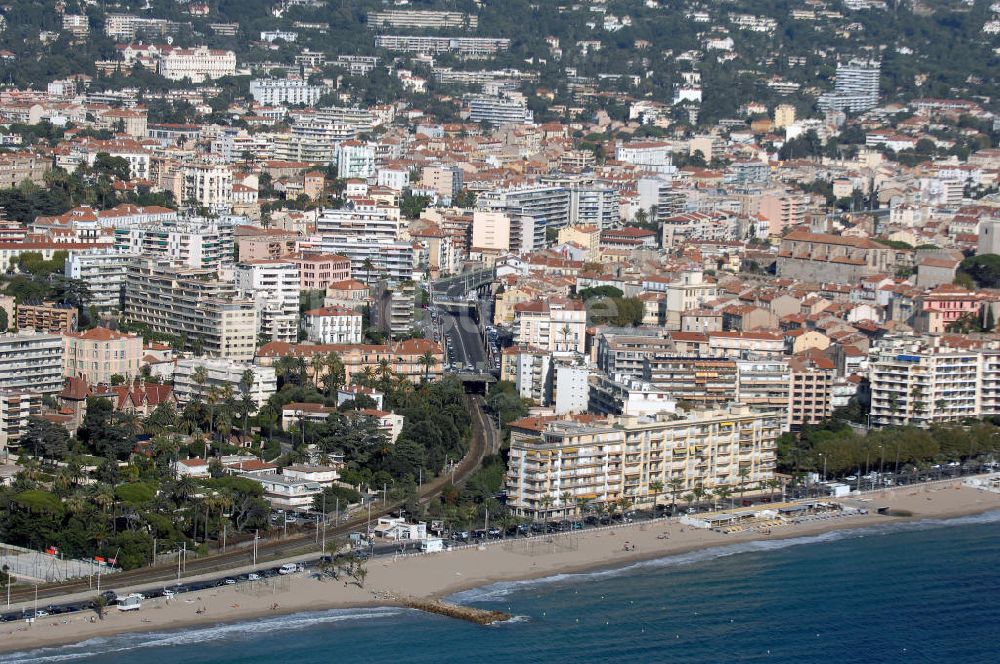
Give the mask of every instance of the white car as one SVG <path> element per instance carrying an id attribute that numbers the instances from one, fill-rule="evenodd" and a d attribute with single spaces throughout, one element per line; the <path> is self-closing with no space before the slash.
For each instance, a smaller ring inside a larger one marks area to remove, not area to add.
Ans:
<path id="1" fill-rule="evenodd" d="M 248 580 L 251 581 L 257 581 L 261 579 L 260 575 L 252 572 L 248 574 Z"/>
<path id="2" fill-rule="evenodd" d="M 168 588 L 164 588 L 162 592 L 164 598 L 171 599 L 177 594 L 172 590 Z"/>
<path id="3" fill-rule="evenodd" d="M 292 574 L 298 571 L 298 565 L 291 563 L 282 565 L 278 570 L 279 575 L 287 575 Z"/>

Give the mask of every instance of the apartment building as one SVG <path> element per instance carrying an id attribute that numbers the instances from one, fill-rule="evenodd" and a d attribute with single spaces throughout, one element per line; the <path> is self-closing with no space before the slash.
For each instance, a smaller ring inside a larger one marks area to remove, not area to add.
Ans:
<path id="1" fill-rule="evenodd" d="M 17 448 L 21 438 L 25 433 L 32 418 L 41 415 L 42 405 L 42 395 L 38 392 L 4 389 L 0 389 L 0 447 L 5 453 L 12 448 Z"/>
<path id="2" fill-rule="evenodd" d="M 512 219 L 510 247 L 512 251 L 527 252 L 547 245 L 546 232 L 547 228 L 560 229 L 570 225 L 572 193 L 566 188 L 560 186 L 538 185 L 525 186 L 481 192 L 476 204 L 482 209 L 507 213 Z"/>
<path id="3" fill-rule="evenodd" d="M 660 317 L 665 323 L 666 328 L 672 330 L 681 330 L 682 316 L 687 312 L 701 308 L 705 303 L 715 298 L 718 293 L 718 287 L 714 280 L 705 280 L 702 270 L 686 270 L 681 272 L 677 278 L 665 284 L 663 288 L 665 296 L 661 303 Z"/>
<path id="4" fill-rule="evenodd" d="M 366 17 L 366 22 L 369 27 L 376 28 L 384 27 L 401 28 L 436 29 L 456 29 L 475 30 L 478 26 L 478 16 L 461 12 L 421 10 L 405 10 L 395 9 L 369 12 Z"/>
<path id="5" fill-rule="evenodd" d="M 821 423 L 833 414 L 833 388 L 836 371 L 834 362 L 820 352 L 806 352 L 792 357 L 788 362 L 791 374 L 788 408 L 788 428 L 792 431 L 798 431 L 804 425 Z"/>
<path id="6" fill-rule="evenodd" d="M 115 250 L 120 253 L 139 255 L 148 258 L 177 262 L 194 269 L 214 269 L 232 263 L 234 255 L 234 220 L 223 217 L 211 220 L 196 218 L 160 224 L 151 224 L 132 227 L 116 228 L 114 232 Z"/>
<path id="7" fill-rule="evenodd" d="M 613 377 L 602 374 L 594 374 L 589 377 L 589 388 L 587 412 L 599 415 L 617 415 L 654 416 L 662 412 L 675 412 L 676 402 L 671 389 L 664 385 L 660 385 L 629 377 L 621 376 Z"/>
<path id="8" fill-rule="evenodd" d="M 738 401 L 758 410 L 779 412 L 783 414 L 788 410 L 791 391 L 791 371 L 786 360 L 778 358 L 774 359 L 750 360 L 736 360 L 738 384 Z"/>
<path id="9" fill-rule="evenodd" d="M 78 323 L 78 312 L 75 306 L 63 305 L 58 305 L 52 302 L 46 302 L 38 305 L 21 304 L 17 305 L 17 328 L 21 330 L 31 329 L 41 332 L 61 333 L 77 331 Z"/>
<path id="10" fill-rule="evenodd" d="M 192 48 L 181 48 L 169 46 L 160 47 L 159 68 L 160 75 L 172 81 L 181 81 L 188 78 L 192 83 L 201 83 L 207 80 L 212 80 L 227 76 L 236 75 L 236 57 L 233 51 L 210 49 L 205 46 L 199 46 Z"/>
<path id="11" fill-rule="evenodd" d="M 950 348 L 942 343 L 940 338 L 906 338 L 894 337 L 885 339 L 874 352 L 869 371 L 871 395 L 871 423 L 876 426 L 909 424 L 918 426 L 1000 414 L 1000 353 L 995 349 Z"/>
<path id="12" fill-rule="evenodd" d="M 316 85 L 310 85 L 308 81 L 297 79 L 253 79 L 250 83 L 250 94 L 257 103 L 269 106 L 314 106 L 327 91 L 326 86 Z"/>
<path id="13" fill-rule="evenodd" d="M 435 54 L 453 52 L 461 56 L 473 56 L 492 55 L 509 50 L 510 40 L 506 38 L 460 37 L 444 37 L 405 35 L 378 35 L 375 40 L 375 47 L 394 51 L 414 53 Z"/>
<path id="14" fill-rule="evenodd" d="M 668 337 L 664 337 L 660 330 L 651 329 L 640 335 L 637 330 L 618 331 L 614 330 L 604 331 L 598 335 L 596 345 L 596 364 L 599 369 L 609 375 L 642 378 L 644 374 L 645 360 L 652 355 L 674 355 L 674 342 Z"/>
<path id="15" fill-rule="evenodd" d="M 233 200 L 233 176 L 232 171 L 227 165 L 207 164 L 185 164 L 181 169 L 181 191 L 180 202 L 184 205 L 204 208 L 219 212 L 228 212 L 232 206 Z"/>
<path id="16" fill-rule="evenodd" d="M 177 361 L 174 373 L 174 392 L 180 405 L 186 404 L 196 397 L 204 401 L 211 391 L 223 392 L 229 390 L 238 398 L 243 394 L 249 394 L 258 408 L 277 392 L 277 377 L 273 367 L 256 365 L 248 362 L 221 359 L 188 358 Z M 198 381 L 203 376 L 204 382 Z"/>
<path id="17" fill-rule="evenodd" d="M 218 281 L 216 270 L 190 267 L 180 264 L 143 258 L 131 262 L 127 276 L 124 315 L 126 321 L 147 325 L 152 331 L 179 337 L 185 349 L 235 360 L 253 359 L 259 326 L 257 310 L 254 300 L 237 297 L 233 282 Z"/>
<path id="18" fill-rule="evenodd" d="M 475 251 L 488 252 L 506 252 L 511 250 L 511 218 L 503 212 L 493 212 L 482 210 L 475 210 L 473 214 L 471 250 Z"/>
<path id="19" fill-rule="evenodd" d="M 61 335 L 21 330 L 16 333 L 0 334 L 0 389 L 23 391 L 54 395 L 63 388 L 62 356 L 63 346 Z"/>
<path id="20" fill-rule="evenodd" d="M 333 254 L 294 254 L 283 258 L 299 266 L 300 290 L 326 290 L 331 284 L 349 279 L 351 275 L 351 263 L 347 257 Z"/>
<path id="21" fill-rule="evenodd" d="M 698 488 L 752 489 L 773 477 L 776 460 L 776 440 L 782 424 L 778 415 L 757 412 L 745 406 L 735 405 L 725 409 L 688 411 L 683 417 L 665 413 L 655 417 L 629 417 L 587 418 L 587 422 L 529 417 L 511 423 L 511 444 L 507 476 L 508 504 L 516 514 L 533 518 L 565 518 L 578 513 L 578 501 L 606 504 L 624 497 L 638 504 L 651 504 L 655 498 L 651 483 L 670 488 L 676 482 L 682 495 Z"/>
<path id="22" fill-rule="evenodd" d="M 834 92 L 820 95 L 817 105 L 823 112 L 836 111 L 847 111 L 855 115 L 878 106 L 881 66 L 881 62 L 876 60 L 868 61 L 852 60 L 837 65 L 835 87 Z"/>
<path id="23" fill-rule="evenodd" d="M 299 266 L 294 261 L 279 260 L 262 260 L 238 263 L 235 270 L 235 288 L 239 297 L 253 300 L 257 309 L 259 325 L 259 333 L 266 339 L 293 343 L 298 340 L 299 320 L 300 283 Z"/>
<path id="24" fill-rule="evenodd" d="M 503 349 L 501 356 L 501 380 L 513 383 L 520 397 L 540 406 L 546 406 L 552 403 L 554 388 L 554 380 L 552 356 L 548 350 L 516 345 Z"/>
<path id="25" fill-rule="evenodd" d="M 672 163 L 672 145 L 666 142 L 648 141 L 633 141 L 616 145 L 615 160 L 638 166 L 641 171 L 668 175 L 675 170 Z"/>
<path id="26" fill-rule="evenodd" d="M 653 355 L 645 358 L 642 380 L 663 389 L 673 400 L 702 405 L 722 404 L 737 399 L 738 383 L 738 372 L 736 362 L 728 359 L 716 359 L 705 357 L 693 357 Z"/>
<path id="27" fill-rule="evenodd" d="M 358 344 L 362 342 L 363 334 L 363 316 L 358 310 L 343 307 L 323 307 L 305 311 L 303 315 L 303 325 L 306 330 L 308 341 L 320 344 Z"/>
<path id="28" fill-rule="evenodd" d="M 110 385 L 114 376 L 120 376 L 127 383 L 139 376 L 143 358 L 143 339 L 139 335 L 122 333 L 102 327 L 98 327 L 78 333 L 63 333 L 63 374 L 67 377 L 84 377 L 90 385 Z"/>
<path id="29" fill-rule="evenodd" d="M 339 177 L 343 179 L 357 178 L 366 179 L 373 177 L 375 173 L 375 146 L 359 141 L 349 140 L 337 144 L 335 154 Z"/>
<path id="30" fill-rule="evenodd" d="M 538 347 L 557 354 L 584 354 L 587 313 L 582 302 L 562 297 L 553 297 L 519 304 L 515 306 L 514 339 L 515 344 Z"/>
<path id="31" fill-rule="evenodd" d="M 521 125 L 533 123 L 533 112 L 528 109 L 525 102 L 515 99 L 482 95 L 476 95 L 467 100 L 469 121 L 475 123 L 485 122 L 496 127 L 509 124 Z"/>

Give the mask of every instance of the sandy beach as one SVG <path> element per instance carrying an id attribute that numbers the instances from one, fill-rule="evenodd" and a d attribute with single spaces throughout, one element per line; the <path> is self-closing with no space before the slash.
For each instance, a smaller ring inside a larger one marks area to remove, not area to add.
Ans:
<path id="1" fill-rule="evenodd" d="M 72 643 L 123 632 L 161 631 L 249 620 L 267 616 L 335 608 L 385 606 L 394 604 L 393 597 L 441 597 L 494 583 L 623 566 L 633 562 L 686 553 L 695 550 L 759 540 L 775 540 L 808 536 L 830 531 L 933 518 L 950 518 L 1000 509 L 1000 494 L 969 488 L 956 481 L 917 487 L 904 487 L 839 501 L 847 505 L 868 508 L 871 513 L 782 526 L 767 533 L 726 534 L 686 527 L 674 519 L 632 524 L 591 532 L 561 534 L 426 555 L 376 559 L 368 563 L 368 574 L 364 588 L 342 581 L 314 579 L 308 573 L 264 581 L 183 594 L 171 599 L 145 600 L 140 611 L 124 613 L 110 607 L 104 620 L 98 620 L 93 612 L 53 616 L 38 619 L 34 624 L 10 623 L 0 624 L 0 653 Z M 913 514 L 907 517 L 875 515 L 875 508 L 886 506 Z"/>

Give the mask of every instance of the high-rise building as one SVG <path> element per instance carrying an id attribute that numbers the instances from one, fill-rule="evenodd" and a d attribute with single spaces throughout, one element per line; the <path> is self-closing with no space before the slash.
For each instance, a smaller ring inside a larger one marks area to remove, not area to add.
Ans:
<path id="1" fill-rule="evenodd" d="M 238 360 L 252 360 L 257 343 L 258 323 L 257 309 L 253 300 L 237 297 L 233 282 L 219 280 L 216 270 L 190 268 L 180 264 L 140 257 L 130 264 L 127 279 L 124 313 L 125 321 L 148 326 L 151 331 L 176 336 L 186 349 L 214 356 Z"/>
<path id="2" fill-rule="evenodd" d="M 296 105 L 314 106 L 328 89 L 323 86 L 310 84 L 304 80 L 276 79 L 255 79 L 250 82 L 250 93 L 256 102 L 267 105 Z"/>
<path id="3" fill-rule="evenodd" d="M 56 394 L 63 388 L 62 357 L 63 353 L 62 336 L 23 330 L 18 332 L 0 335 L 0 389 L 36 392 L 42 394 Z"/>
<path id="4" fill-rule="evenodd" d="M 292 343 L 298 340 L 300 287 L 299 265 L 294 262 L 280 259 L 251 261 L 238 264 L 235 271 L 235 283 L 237 293 L 240 297 L 253 300 L 257 309 L 261 335 L 267 339 Z"/>
<path id="5" fill-rule="evenodd" d="M 818 101 L 819 108 L 824 111 L 848 111 L 852 113 L 864 112 L 878 105 L 881 62 L 876 60 L 868 61 L 851 60 L 849 63 L 838 63 L 834 92 L 821 95 Z"/>

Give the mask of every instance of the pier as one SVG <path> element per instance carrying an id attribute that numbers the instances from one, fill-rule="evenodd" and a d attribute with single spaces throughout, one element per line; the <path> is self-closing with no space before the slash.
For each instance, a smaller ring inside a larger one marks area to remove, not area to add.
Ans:
<path id="1" fill-rule="evenodd" d="M 426 612 L 450 617 L 481 625 L 488 625 L 500 622 L 504 622 L 511 619 L 513 615 L 500 611 L 494 611 L 453 604 L 438 600 L 411 598 L 402 599 L 402 604 L 406 607 Z"/>

